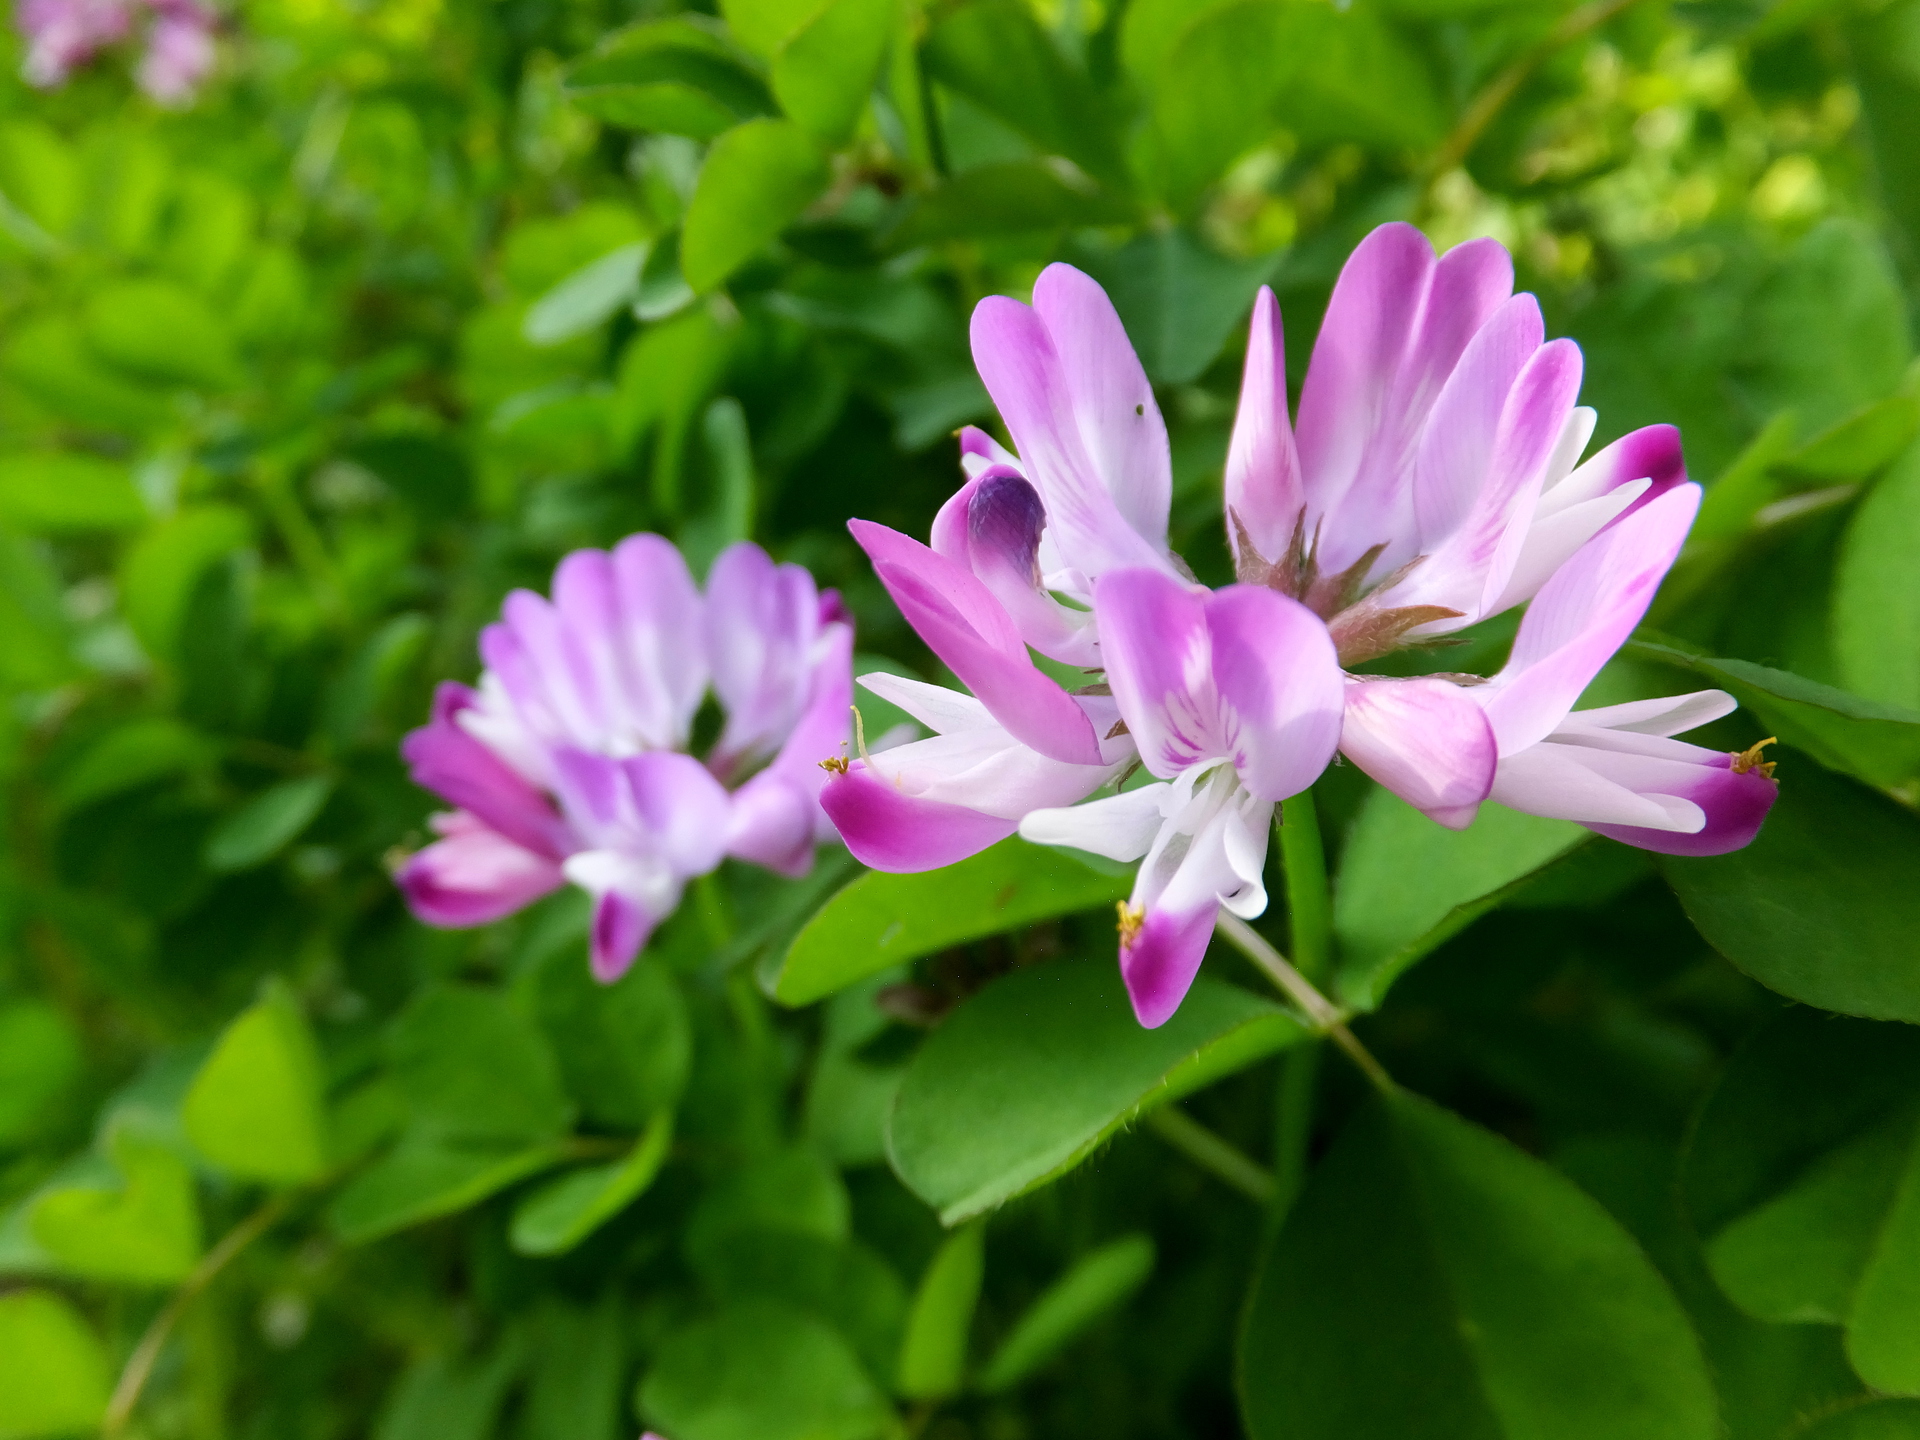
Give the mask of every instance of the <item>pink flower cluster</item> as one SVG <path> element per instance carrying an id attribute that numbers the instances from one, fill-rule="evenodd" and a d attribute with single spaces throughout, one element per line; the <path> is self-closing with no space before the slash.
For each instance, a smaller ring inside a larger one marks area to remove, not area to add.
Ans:
<path id="1" fill-rule="evenodd" d="M 1257 299 L 1225 480 L 1225 510 L 1239 582 L 1214 591 L 1198 584 L 1167 542 L 1172 473 L 1166 432 L 1150 384 L 1105 293 L 1083 273 L 1055 264 L 1038 278 L 1031 306 L 992 296 L 973 314 L 973 355 L 1018 453 L 971 429 L 962 438 L 965 483 L 934 520 L 930 546 L 864 520 L 851 526 L 905 617 L 971 694 L 879 674 L 861 684 L 922 720 L 934 737 L 853 762 L 821 798 L 855 856 L 876 868 L 907 872 L 949 864 L 1011 834 L 1142 864 L 1121 924 L 1121 968 L 1142 1024 L 1160 1025 L 1178 1008 L 1200 964 L 1219 906 L 1251 918 L 1268 903 L 1261 880 L 1275 804 L 1309 787 L 1337 752 L 1446 827 L 1465 828 L 1485 801 L 1574 821 L 1628 844 L 1675 854 L 1719 854 L 1751 840 L 1777 793 L 1767 765 L 1670 738 L 1728 712 L 1735 702 L 1718 690 L 1583 711 L 1573 706 L 1642 617 L 1700 504 L 1672 426 L 1643 428 L 1582 461 L 1596 416 L 1577 404 L 1583 357 L 1569 340 L 1547 340 L 1536 300 L 1513 292 L 1512 258 L 1498 243 L 1476 240 L 1437 258 L 1418 230 L 1397 223 L 1373 231 L 1344 267 L 1311 358 L 1296 417 L 1289 414 L 1279 308 L 1267 289 Z M 1506 665 L 1497 674 L 1384 678 L 1362 666 L 1523 604 L 1528 606 Z M 1036 666 L 1031 651 L 1086 673 L 1070 690 Z"/>
<path id="2" fill-rule="evenodd" d="M 213 67 L 216 14 L 199 0 L 21 0 L 16 11 L 16 24 L 28 42 L 22 73 L 29 83 L 46 89 L 63 85 L 74 71 L 90 62 L 100 50 L 125 38 L 134 29 L 139 11 L 147 11 L 146 48 L 137 70 L 137 81 L 146 93 L 163 104 L 187 103 Z"/>
<path id="3" fill-rule="evenodd" d="M 820 593 L 804 568 L 774 563 L 757 545 L 738 543 L 714 560 L 703 595 L 671 542 L 643 533 L 606 551 L 574 551 L 556 569 L 551 600 L 525 590 L 513 592 L 479 641 L 486 668 L 476 689 L 448 682 L 439 688 L 431 721 L 408 736 L 401 749 L 415 780 L 456 808 L 433 821 L 442 838 L 407 859 L 397 876 L 415 915 L 433 926 L 466 927 L 499 919 L 570 881 L 595 897 L 590 948 L 594 974 L 609 982 L 630 967 L 658 923 L 676 908 L 686 884 L 732 856 L 789 876 L 806 873 L 817 841 L 833 837 L 817 801 L 826 776 L 816 762 L 844 747 L 850 720 L 852 627 L 834 592 Z M 725 717 L 703 759 L 689 753 L 696 715 L 710 689 Z"/>

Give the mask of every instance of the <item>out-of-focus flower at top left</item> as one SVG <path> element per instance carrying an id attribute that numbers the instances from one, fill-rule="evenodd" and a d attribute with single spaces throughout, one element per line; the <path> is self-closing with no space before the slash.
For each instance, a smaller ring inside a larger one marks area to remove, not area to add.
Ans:
<path id="1" fill-rule="evenodd" d="M 134 30 L 143 10 L 148 16 L 145 28 L 146 47 L 135 74 L 140 87 L 155 100 L 166 105 L 187 104 L 211 71 L 215 58 L 214 37 L 218 16 L 200 0 L 20 0 L 15 13 L 16 25 L 28 42 L 21 73 L 29 83 L 45 89 L 63 85 L 77 69 L 91 62 L 103 48 L 123 40 Z"/>
<path id="2" fill-rule="evenodd" d="M 415 781 L 457 807 L 432 821 L 442 838 L 404 861 L 396 877 L 414 913 L 429 924 L 452 928 L 487 924 L 572 881 L 595 897 L 590 957 L 596 977 L 611 982 L 631 965 L 655 927 L 677 906 L 686 883 L 732 856 L 789 876 L 806 873 L 817 841 L 834 838 L 817 800 L 826 777 L 816 762 L 846 744 L 852 692 L 852 627 L 834 591 L 822 593 L 799 565 L 777 565 L 758 547 L 743 541 L 716 558 L 702 596 L 677 549 L 659 536 L 643 533 L 605 552 L 585 549 L 566 556 L 555 572 L 552 598 L 515 590 L 479 641 L 485 668 L 477 688 L 442 683 L 429 724 L 409 734 L 401 748 Z M 694 719 L 710 686 L 725 719 L 703 758 L 692 754 Z"/>

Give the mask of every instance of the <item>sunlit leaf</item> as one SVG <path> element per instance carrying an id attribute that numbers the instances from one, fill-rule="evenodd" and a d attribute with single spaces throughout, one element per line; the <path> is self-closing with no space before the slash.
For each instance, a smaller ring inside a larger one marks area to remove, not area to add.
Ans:
<path id="1" fill-rule="evenodd" d="M 681 259 L 687 281 L 697 293 L 711 290 L 783 230 L 825 188 L 829 175 L 826 160 L 812 139 L 790 122 L 759 118 L 740 125 L 718 139 L 708 153 L 682 232 Z"/>
<path id="2" fill-rule="evenodd" d="M 233 1020 L 198 1073 L 182 1107 L 187 1135 L 201 1154 L 235 1176 L 277 1183 L 296 1183 L 314 1178 L 327 1167 L 328 1145 L 320 1058 L 303 1016 L 290 995 L 277 989 Z"/>
<path id="3" fill-rule="evenodd" d="M 0 1295 L 0 1440 L 22 1440 L 93 1432 L 102 1417 L 109 1397 L 109 1372 L 105 1348 L 69 1300 L 52 1292 L 23 1289 Z"/>

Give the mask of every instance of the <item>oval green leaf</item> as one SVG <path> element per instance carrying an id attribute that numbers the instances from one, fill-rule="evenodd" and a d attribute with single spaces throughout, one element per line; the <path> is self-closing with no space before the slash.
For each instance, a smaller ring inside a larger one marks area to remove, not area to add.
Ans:
<path id="1" fill-rule="evenodd" d="M 283 781 L 265 790 L 225 817 L 209 835 L 203 854 L 204 864 L 218 874 L 248 869 L 270 860 L 312 823 L 333 793 L 334 781 L 330 775 L 314 774 Z"/>
<path id="2" fill-rule="evenodd" d="M 825 189 L 831 173 L 825 156 L 806 133 L 787 120 L 755 119 L 722 134 L 707 153 L 685 221 L 681 247 L 682 272 L 696 293 L 715 288 L 784 229 Z"/>
<path id="3" fill-rule="evenodd" d="M 964 1383 L 970 1332 L 984 1274 L 985 1221 L 975 1221 L 948 1237 L 934 1256 L 915 1291 L 902 1341 L 895 1387 L 904 1398 L 938 1401 L 958 1393 Z"/>
<path id="4" fill-rule="evenodd" d="M 1019 1319 L 981 1373 L 977 1386 L 989 1394 L 1013 1388 L 1046 1364 L 1102 1316 L 1125 1302 L 1151 1275 L 1156 1250 L 1149 1236 L 1138 1234 L 1123 1237 L 1088 1254 L 1045 1291 Z"/>
<path id="5" fill-rule="evenodd" d="M 1073 1168 L 1114 1132 L 1158 1106 L 1174 1100 L 1303 1038 L 1304 1029 L 1275 1003 L 1202 977 L 1173 1018 L 1156 1030 L 1143 1029 L 1134 1018 L 1112 959 L 1061 961 L 1013 973 L 968 1001 L 935 1032 L 910 1064 L 889 1120 L 888 1142 L 891 1164 L 906 1184 L 952 1225 L 1037 1187 Z"/>
<path id="6" fill-rule="evenodd" d="M 1244 1416 L 1251 1440 L 1400 1440 L 1417 1435 L 1523 1440 L 1711 1440 L 1720 1433 L 1714 1393 L 1695 1337 L 1679 1304 L 1634 1241 L 1584 1191 L 1510 1143 L 1410 1094 L 1398 1092 L 1370 1105 L 1348 1128 L 1308 1183 L 1255 1283 L 1242 1336 L 1238 1367 Z"/>
<path id="7" fill-rule="evenodd" d="M 109 1393 L 108 1361 L 102 1343 L 68 1300 L 48 1291 L 20 1290 L 0 1296 L 0 1440 L 82 1434 L 95 1430 L 103 1416 Z"/>
<path id="8" fill-rule="evenodd" d="M 516 1206 L 510 1229 L 511 1244 L 523 1255 L 548 1256 L 566 1253 L 619 1213 L 650 1186 L 666 1158 L 672 1140 L 672 1111 L 662 1111 L 623 1159 L 615 1163 L 578 1170 L 540 1187 Z"/>
<path id="9" fill-rule="evenodd" d="M 1920 968 L 1912 963 L 1920 927 L 1920 818 L 1866 788 L 1791 756 L 1781 772 L 1781 795 L 1753 844 L 1725 856 L 1695 858 L 1661 857 L 1662 870 L 1698 931 L 1720 953 L 1769 989 L 1822 1008 L 1872 1018 L 1920 1021 Z"/>
<path id="10" fill-rule="evenodd" d="M 237 1177 L 292 1185 L 316 1177 L 327 1168 L 328 1154 L 321 1062 L 307 1023 L 289 994 L 279 988 L 239 1016 L 228 1027 L 195 1078 L 183 1105 L 182 1118 L 188 1136 L 201 1155 Z"/>
<path id="11" fill-rule="evenodd" d="M 30 534 L 138 528 L 151 518 L 125 467 L 93 456 L 49 453 L 14 455 L 0 461 L 0 522 Z"/>
<path id="12" fill-rule="evenodd" d="M 1062 850 L 1034 845 L 1015 836 L 953 866 L 918 874 L 865 873 L 834 895 L 795 937 L 772 989 L 775 998 L 788 1005 L 808 1004 L 888 967 L 965 942 L 1051 918 L 1117 902 L 1130 893 L 1131 876 L 1101 873 Z"/>

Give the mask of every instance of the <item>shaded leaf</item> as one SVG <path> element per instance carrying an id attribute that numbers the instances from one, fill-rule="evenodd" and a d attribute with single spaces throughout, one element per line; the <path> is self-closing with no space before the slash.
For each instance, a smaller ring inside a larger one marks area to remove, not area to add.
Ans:
<path id="1" fill-rule="evenodd" d="M 1047 1288 L 1018 1320 L 982 1371 L 977 1386 L 990 1394 L 1011 1389 L 1041 1368 L 1102 1316 L 1125 1302 L 1151 1276 L 1156 1250 L 1149 1236 L 1137 1233 L 1109 1243 L 1080 1259 L 1066 1274 Z"/>
<path id="2" fill-rule="evenodd" d="M 231 872 L 251 868 L 273 858 L 312 823 L 333 793 L 334 781 L 332 775 L 314 774 L 283 781 L 267 789 L 225 817 L 208 836 L 203 857 L 206 867 L 216 872 Z"/>
<path id="3" fill-rule="evenodd" d="M 619 1213 L 649 1186 L 667 1157 L 672 1137 L 672 1111 L 662 1110 L 622 1161 L 574 1171 L 535 1190 L 516 1206 L 509 1235 L 514 1249 L 525 1255 L 548 1256 L 566 1253 Z"/>
<path id="4" fill-rule="evenodd" d="M 983 1279 L 985 1221 L 974 1221 L 946 1239 L 923 1274 L 912 1301 L 898 1363 L 896 1390 L 910 1399 L 939 1400 L 959 1393 L 966 1373 L 969 1334 Z"/>
<path id="5" fill-rule="evenodd" d="M 1211 1083 L 1301 1038 L 1301 1027 L 1276 1005 L 1252 994 L 1202 977 L 1171 1020 L 1153 1031 L 1138 1026 L 1111 959 L 1062 961 L 1016 972 L 996 982 L 953 1013 L 927 1041 L 908 1069 L 888 1125 L 889 1158 L 899 1176 L 951 1226 L 1069 1171 L 1116 1131 L 1152 1109 Z"/>

